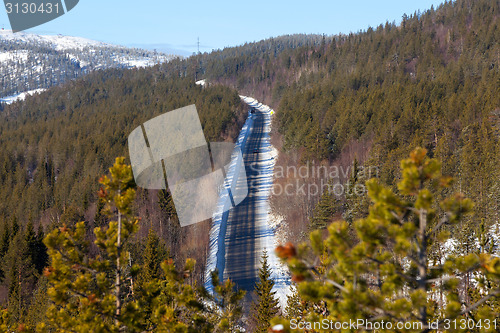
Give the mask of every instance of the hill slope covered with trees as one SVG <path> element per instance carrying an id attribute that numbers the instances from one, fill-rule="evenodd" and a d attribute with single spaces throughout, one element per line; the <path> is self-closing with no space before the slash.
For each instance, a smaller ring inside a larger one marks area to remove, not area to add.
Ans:
<path id="1" fill-rule="evenodd" d="M 207 140 L 234 140 L 246 114 L 237 93 L 252 96 L 275 107 L 277 120 L 273 140 L 281 152 L 277 166 L 301 166 L 313 161 L 318 165 L 376 169 L 380 187 L 372 186 L 371 199 L 377 203 L 369 211 L 370 197 L 346 192 L 339 196 L 319 193 L 307 198 L 273 196 L 274 211 L 284 216 L 290 240 L 303 240 L 315 229 L 308 246 L 296 248 L 290 245 L 281 248 L 282 257 L 288 261 L 299 287 L 289 306 L 312 316 L 347 315 L 336 304 L 348 304 L 356 296 L 369 297 L 377 280 L 379 297 L 391 297 L 390 288 L 411 288 L 417 297 L 404 306 L 420 305 L 419 320 L 445 315 L 444 300 L 424 304 L 421 291 L 444 297 L 444 285 L 425 289 L 418 281 L 434 281 L 432 276 L 424 277 L 419 268 L 442 261 L 450 249 L 445 236 L 452 235 L 457 265 L 461 265 L 449 290 L 451 307 L 446 316 L 477 315 L 476 309 L 463 314 L 459 309 L 480 300 L 484 291 L 472 287 L 473 272 L 483 275 L 488 291 L 498 292 L 498 263 L 489 256 L 497 252 L 500 202 L 500 4 L 494 0 L 459 0 L 404 17 L 400 26 L 390 22 L 346 36 L 290 35 L 180 59 L 152 68 L 136 70 L 109 70 L 92 74 L 4 108 L 0 114 L 0 256 L 2 260 L 0 297 L 5 308 L 1 322 L 30 324 L 48 307 L 47 291 L 57 283 L 61 271 L 53 271 L 41 278 L 44 266 L 50 261 L 51 268 L 78 267 L 80 258 L 57 262 L 56 250 L 71 251 L 72 247 L 59 242 L 78 236 L 74 248 L 89 242 L 84 258 L 94 258 L 107 252 L 102 243 L 109 236 L 93 232 L 93 227 L 113 228 L 103 202 L 97 197 L 97 180 L 118 156 L 126 155 L 126 134 L 153 116 L 190 104 L 196 103 Z M 131 265 L 127 274 L 143 287 L 141 297 L 126 299 L 131 311 L 146 298 L 159 303 L 182 298 L 183 310 L 154 308 L 159 311 L 170 311 L 166 317 L 142 316 L 137 327 L 163 327 L 175 312 L 181 324 L 211 330 L 220 318 L 220 330 L 239 328 L 241 310 L 237 303 L 242 295 L 233 292 L 231 282 L 219 285 L 220 301 L 227 305 L 222 319 L 210 311 L 196 323 L 186 320 L 206 295 L 191 293 L 202 275 L 207 244 L 208 222 L 180 229 L 168 191 L 137 191 L 133 206 L 141 226 L 127 247 L 132 262 L 140 265 L 145 273 L 136 277 Z M 464 203 L 461 197 L 452 197 L 452 193 L 461 192 L 475 203 L 466 205 L 471 213 L 449 223 L 429 222 L 435 241 L 429 243 L 424 232 L 417 235 L 426 241 L 427 262 L 415 260 L 408 271 L 398 257 L 382 268 L 379 281 L 366 272 L 381 263 L 373 262 L 345 270 L 342 263 L 361 258 L 381 260 L 390 248 L 402 255 L 412 255 L 416 245 L 403 242 L 401 235 L 413 235 L 420 217 L 413 216 L 413 193 L 403 191 L 400 201 L 388 202 L 380 193 L 393 197 L 399 182 L 406 179 L 399 162 L 418 146 L 427 149 L 417 162 L 435 158 L 442 162 L 442 173 L 455 179 L 454 183 L 431 184 L 418 205 L 441 218 Z M 196 258 L 196 265 L 189 261 L 184 276 L 170 264 L 183 263 L 188 256 Z M 338 180 L 363 185 L 365 179 L 353 173 Z M 344 245 L 346 252 L 337 254 L 329 244 L 323 245 L 322 238 L 327 236 L 333 244 Z M 100 296 L 114 298 L 107 275 Z M 452 267 L 438 267 L 435 278 L 452 273 Z M 372 226 L 386 231 L 378 238 L 369 233 Z M 387 315 L 392 311 L 376 299 L 374 304 Z M 94 286 L 83 285 L 85 303 Z M 437 204 L 450 197 L 457 199 L 444 208 Z M 193 81 L 204 78 L 210 83 L 204 89 Z M 64 325 L 52 311 L 51 324 Z M 497 312 L 496 300 L 488 300 L 487 306 Z M 329 272 L 338 272 L 345 280 L 332 279 Z M 363 289 L 351 294 L 345 291 L 355 285 Z M 102 322 L 113 327 L 112 314 Z M 62 301 L 51 291 L 51 302 Z M 341 217 L 346 223 L 328 224 Z M 325 280 L 342 285 L 333 289 Z M 174 258 L 172 262 L 160 265 L 164 258 Z M 387 219 L 395 211 L 404 215 Z M 145 286 L 148 278 L 158 285 Z M 350 308 L 366 315 L 366 309 Z M 409 309 L 404 318 L 415 316 Z M 310 258 L 318 259 L 308 267 Z M 285 183 L 295 179 L 278 179 Z"/>

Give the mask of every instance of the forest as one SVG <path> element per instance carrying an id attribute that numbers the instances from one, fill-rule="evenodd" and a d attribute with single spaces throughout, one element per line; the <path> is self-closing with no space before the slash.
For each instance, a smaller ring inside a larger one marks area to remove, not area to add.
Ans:
<path id="1" fill-rule="evenodd" d="M 128 154 L 126 142 L 128 134 L 143 122 L 168 111 L 190 104 L 196 104 L 207 141 L 234 140 L 245 119 L 246 111 L 236 91 L 220 86 L 203 88 L 186 79 L 167 79 L 155 69 L 142 70 L 110 70 L 93 73 L 80 80 L 72 81 L 60 87 L 55 87 L 42 96 L 35 96 L 25 102 L 8 105 L 1 114 L 0 144 L 2 148 L 0 154 L 2 194 L 0 219 L 2 227 L 2 275 L 0 293 L 3 304 L 20 309 L 13 318 L 25 318 L 47 261 L 29 253 L 36 252 L 45 258 L 46 251 L 33 250 L 26 238 L 33 233 L 39 248 L 43 248 L 42 238 L 50 231 L 63 226 L 72 227 L 78 222 L 87 221 L 88 241 L 95 240 L 92 230 L 109 222 L 104 213 L 104 203 L 98 199 L 99 179 L 113 163 L 115 157 Z M 149 228 L 157 230 L 158 235 L 169 249 L 171 255 L 180 263 L 190 256 L 199 260 L 195 270 L 198 277 L 202 275 L 207 242 L 201 235 L 207 232 L 208 221 L 189 228 L 180 228 L 169 192 L 139 190 L 133 206 L 142 217 L 142 226 L 135 240 L 134 259 L 141 260 Z M 91 246 L 88 253 L 95 256 L 97 249 Z M 28 256 L 25 263 L 17 261 L 20 256 Z M 23 288 L 14 292 L 13 287 L 22 283 Z M 22 270 L 27 277 L 19 276 L 16 270 Z"/>
<path id="2" fill-rule="evenodd" d="M 460 0 L 443 2 L 439 7 L 403 16 L 400 24 L 388 22 L 348 35 L 288 35 L 174 60 L 151 68 L 101 70 L 50 89 L 45 93 L 5 107 L 0 112 L 0 299 L 2 331 L 79 332 L 185 332 L 292 331 L 291 318 L 304 322 L 345 321 L 351 318 L 366 318 L 374 322 L 416 322 L 417 329 L 384 329 L 388 332 L 497 332 L 500 325 L 500 242 L 500 3 L 495 0 Z M 320 193 L 311 198 L 272 196 L 272 211 L 284 218 L 281 227 L 288 231 L 276 251 L 290 270 L 294 286 L 286 307 L 280 309 L 273 294 L 269 268 L 264 255 L 254 303 L 248 313 L 241 305 L 242 293 L 229 281 L 214 280 L 215 295 L 207 294 L 202 285 L 210 221 L 180 229 L 168 191 L 149 191 L 134 187 L 126 157 L 126 136 L 137 126 L 156 115 L 193 103 L 197 106 L 207 141 L 234 141 L 247 113 L 237 94 L 253 96 L 277 110 L 271 141 L 279 151 L 278 166 L 324 165 L 350 167 L 355 170 L 339 182 L 366 184 L 365 195 Z M 358 177 L 357 169 L 369 167 L 379 170 L 375 180 Z M 118 215 L 124 218 L 123 245 L 116 245 Z M 193 82 L 203 77 L 210 83 L 204 89 Z M 311 332 L 332 331 L 312 327 Z M 115 194 L 118 187 L 128 194 Z M 366 332 L 365 326 L 351 331 Z"/>

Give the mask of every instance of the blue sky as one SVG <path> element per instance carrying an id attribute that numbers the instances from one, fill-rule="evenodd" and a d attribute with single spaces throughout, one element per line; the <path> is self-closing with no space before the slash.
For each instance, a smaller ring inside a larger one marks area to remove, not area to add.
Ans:
<path id="1" fill-rule="evenodd" d="M 247 2 L 223 1 L 114 0 L 81 0 L 76 7 L 65 15 L 45 24 L 27 31 L 42 34 L 60 34 L 84 37 L 121 45 L 174 50 L 185 55 L 196 51 L 197 38 L 200 37 L 201 52 L 241 44 L 279 35 L 297 33 L 324 33 L 328 35 L 353 32 L 388 21 L 399 23 L 403 14 L 428 9 L 432 4 L 436 7 L 444 1 L 427 0 L 403 1 L 399 0 L 377 1 L 370 0 L 332 1 L 303 0 L 299 1 L 256 0 Z M 0 27 L 11 28 L 5 11 L 0 11 Z"/>

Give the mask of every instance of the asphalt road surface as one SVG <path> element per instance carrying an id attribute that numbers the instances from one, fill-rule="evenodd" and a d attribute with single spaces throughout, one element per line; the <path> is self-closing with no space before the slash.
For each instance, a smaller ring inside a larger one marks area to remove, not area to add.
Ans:
<path id="1" fill-rule="evenodd" d="M 248 186 L 248 197 L 238 205 L 230 210 L 228 215 L 226 239 L 225 240 L 226 248 L 224 276 L 224 280 L 231 279 L 236 285 L 240 289 L 252 291 L 258 278 L 258 270 L 260 266 L 260 259 L 261 253 L 259 243 L 259 238 L 258 229 L 256 225 L 257 207 L 257 196 L 254 195 L 258 189 L 252 186 L 252 181 L 258 178 L 260 172 L 256 163 L 259 159 L 259 153 L 263 142 L 264 124 L 264 114 L 258 110 L 255 110 L 253 127 L 247 141 L 243 154 Z"/>

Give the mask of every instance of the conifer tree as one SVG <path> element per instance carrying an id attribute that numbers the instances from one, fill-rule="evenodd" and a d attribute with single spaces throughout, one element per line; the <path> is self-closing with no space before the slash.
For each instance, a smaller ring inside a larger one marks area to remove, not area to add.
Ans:
<path id="1" fill-rule="evenodd" d="M 1 238 L 0 239 L 0 259 L 3 263 L 3 260 L 8 251 L 10 242 L 10 231 L 9 224 L 5 222 Z M 5 274 L 3 265 L 0 265 L 0 280 L 1 282 L 5 278 Z"/>
<path id="2" fill-rule="evenodd" d="M 208 310 L 209 314 L 208 315 L 210 323 L 213 325 L 213 332 L 229 332 L 234 333 L 239 332 L 243 332 L 240 321 L 242 314 L 242 307 L 240 303 L 246 293 L 244 290 L 239 290 L 235 288 L 235 284 L 229 279 L 222 283 L 220 283 L 218 271 L 216 270 L 211 273 L 211 277 L 214 294 L 210 295 L 203 289 L 203 295 L 210 303 Z"/>
<path id="3" fill-rule="evenodd" d="M 361 171 L 358 160 L 355 157 L 349 179 L 344 188 L 346 188 L 344 210 L 342 217 L 350 224 L 354 221 L 362 217 L 366 213 L 368 206 L 368 202 L 364 186 L 361 184 L 368 179 L 362 179 L 368 176 L 374 176 L 372 175 L 366 175 L 364 171 Z"/>
<path id="4" fill-rule="evenodd" d="M 47 292 L 48 282 L 46 277 L 42 276 L 38 281 L 37 286 L 30 304 L 27 310 L 26 317 L 24 323 L 27 329 L 34 331 L 39 323 L 46 321 L 46 313 L 49 303 Z"/>
<path id="5" fill-rule="evenodd" d="M 149 231 L 145 249 L 144 250 L 143 261 L 140 273 L 138 277 L 141 281 L 148 281 L 152 279 L 159 279 L 162 273 L 161 266 L 162 262 L 168 259 L 168 254 L 164 244 L 159 238 L 154 230 L 151 228 Z"/>
<path id="6" fill-rule="evenodd" d="M 137 301 L 139 306 L 137 310 L 141 313 L 146 324 L 144 328 L 148 331 L 161 332 L 213 332 L 213 325 L 207 316 L 208 310 L 203 301 L 206 301 L 196 289 L 187 282 L 193 272 L 196 262 L 191 259 L 186 260 L 185 266 L 181 270 L 177 270 L 174 265 L 172 259 L 162 261 L 161 265 L 163 278 L 159 279 L 153 279 L 144 283 L 140 299 Z M 148 310 L 144 311 L 144 309 L 151 309 L 148 314 Z"/>
<path id="7" fill-rule="evenodd" d="M 49 282 L 48 295 L 52 303 L 47 312 L 47 322 L 39 325 L 39 330 L 55 329 L 59 331 L 89 331 L 98 332 L 121 331 L 126 327 L 132 330 L 139 327 L 142 323 L 136 302 L 130 300 L 124 303 L 124 287 L 121 273 L 126 264 L 128 257 L 122 248 L 138 229 L 138 219 L 132 215 L 132 203 L 135 196 L 131 166 L 124 164 L 124 158 L 117 158 L 110 172 L 110 177 L 104 175 L 99 182 L 103 185 L 98 194 L 106 203 L 106 213 L 118 219 L 110 222 L 108 229 L 95 228 L 94 232 L 96 239 L 95 243 L 100 251 L 100 255 L 94 258 L 89 257 L 85 222 L 78 222 L 73 230 L 64 226 L 52 231 L 45 239 L 50 258 L 50 265 L 44 272 Z"/>
<path id="8" fill-rule="evenodd" d="M 36 235 L 34 232 L 32 223 L 29 222 L 24 233 L 18 231 L 14 239 L 10 242 L 10 246 L 3 263 L 6 274 L 8 290 L 9 310 L 12 316 L 12 319 L 20 323 L 23 321 L 26 310 L 29 304 L 38 279 L 39 274 L 36 270 L 35 265 L 34 251 L 36 243 Z"/>
<path id="9" fill-rule="evenodd" d="M 105 176 L 100 179 L 100 183 L 103 185 L 98 196 L 106 201 L 105 211 L 109 217 L 116 216 L 117 222 L 110 222 L 110 227 L 106 233 L 107 235 L 116 226 L 116 242 L 111 247 L 107 240 L 103 231 L 99 228 L 96 229 L 97 245 L 110 251 L 115 261 L 115 298 L 116 302 L 115 317 L 115 325 L 119 327 L 122 313 L 122 308 L 123 288 L 122 290 L 123 279 L 122 274 L 128 260 L 128 254 L 123 251 L 123 247 L 132 232 L 136 231 L 138 227 L 138 219 L 132 216 L 132 204 L 135 197 L 134 181 L 130 166 L 124 163 L 124 157 L 116 158 L 114 166 L 110 170 L 110 177 Z"/>
<path id="10" fill-rule="evenodd" d="M 310 236 L 310 246 L 305 244 L 298 247 L 278 247 L 277 252 L 288 264 L 296 281 L 301 281 L 298 286 L 301 297 L 312 301 L 325 300 L 328 305 L 328 312 L 320 315 L 310 313 L 307 321 L 318 321 L 324 318 L 336 321 L 347 321 L 351 318 L 360 318 L 372 322 L 414 322 L 420 324 L 407 332 L 431 331 L 429 323 L 437 321 L 437 329 L 446 330 L 447 320 L 459 319 L 464 315 L 470 315 L 475 321 L 495 318 L 492 309 L 484 304 L 500 295 L 500 289 L 494 288 L 478 300 L 466 306 L 459 290 L 459 282 L 466 274 L 474 272 L 483 275 L 485 279 L 478 279 L 477 289 L 485 290 L 488 281 L 500 282 L 500 259 L 485 253 L 464 255 L 450 255 L 441 263 L 432 265 L 428 258 L 429 243 L 437 241 L 444 242 L 450 235 L 446 227 L 457 223 L 473 206 L 471 201 L 458 194 L 447 197 L 438 206 L 430 189 L 449 187 L 451 179 L 440 175 L 440 164 L 437 160 L 427 158 L 425 149 L 418 148 L 410 154 L 410 158 L 402 161 L 402 179 L 397 186 L 404 200 L 372 179 L 366 183 L 373 203 L 367 218 L 356 221 L 354 225 L 358 238 L 355 242 L 348 237 L 349 227 L 346 222 L 334 222 L 328 228 L 329 236 L 324 241 L 320 232 L 312 232 Z M 326 252 L 326 272 L 319 273 L 314 263 Z M 446 304 L 439 305 L 434 298 L 441 290 L 447 297 Z M 286 331 L 288 323 L 281 321 Z M 360 332 L 368 329 L 364 327 L 357 328 Z"/>
<path id="11" fill-rule="evenodd" d="M 10 228 L 8 223 L 5 223 L 0 241 L 0 257 L 2 257 L 7 253 L 10 241 Z"/>
<path id="12" fill-rule="evenodd" d="M 40 275 L 43 273 L 43 269 L 47 266 L 48 262 L 48 257 L 47 248 L 43 241 L 45 237 L 45 236 L 42 224 L 40 222 L 36 238 L 35 258 L 34 263 L 35 263 L 35 267 Z"/>
<path id="13" fill-rule="evenodd" d="M 261 333 L 267 332 L 270 325 L 270 320 L 279 313 L 279 301 L 275 297 L 276 291 L 272 291 L 274 284 L 274 282 L 271 277 L 272 272 L 268 263 L 268 256 L 266 251 L 264 251 L 261 260 L 261 267 L 259 270 L 258 280 L 255 287 L 255 291 L 257 298 L 253 304 L 252 315 L 256 326 L 255 331 Z"/>
<path id="14" fill-rule="evenodd" d="M 26 254 L 34 265 L 35 265 L 38 256 L 37 253 L 38 241 L 37 236 L 34 229 L 33 222 L 29 221 L 26 227 L 25 235 L 24 236 L 24 240 L 26 244 Z"/>
<path id="15" fill-rule="evenodd" d="M 124 163 L 124 158 L 118 158 L 110 171 L 110 176 L 101 178 L 102 187 L 99 194 L 107 204 L 103 211 L 112 216 L 118 216 L 118 221 L 111 221 L 107 229 L 95 228 L 94 232 L 99 253 L 96 257 L 89 256 L 85 222 L 78 222 L 74 228 L 61 227 L 52 231 L 45 239 L 50 259 L 50 266 L 43 270 L 49 284 L 47 292 L 50 302 L 47 312 L 46 320 L 36 327 L 41 332 L 142 332 L 146 331 L 163 332 L 223 332 L 236 331 L 241 313 L 240 301 L 245 293 L 234 291 L 234 285 L 229 280 L 221 286 L 216 280 L 215 287 L 216 297 L 209 297 L 204 289 L 198 290 L 188 282 L 195 267 L 195 260 L 188 259 L 182 270 L 177 270 L 171 259 L 165 260 L 158 266 L 158 262 L 164 255 L 165 251 L 152 249 L 161 243 L 155 234 L 151 231 L 148 244 L 150 255 L 146 255 L 149 259 L 145 262 L 148 280 L 142 282 L 141 291 L 131 296 L 130 288 L 125 282 L 125 277 L 117 270 L 125 270 L 128 255 L 123 246 L 121 254 L 118 245 L 119 220 L 121 223 L 121 243 L 124 247 L 137 231 L 139 220 L 132 215 L 132 204 L 135 194 L 133 187 L 131 167 Z M 136 277 L 141 268 L 135 265 L 128 270 L 131 277 Z M 205 306 L 210 302 L 215 305 L 213 308 Z"/>
<path id="16" fill-rule="evenodd" d="M 313 217 L 311 219 L 310 228 L 311 230 L 320 229 L 324 229 L 328 224 L 332 222 L 333 216 L 335 212 L 336 204 L 338 200 L 335 197 L 328 189 L 322 193 L 320 200 L 314 209 L 313 213 Z"/>
<path id="17" fill-rule="evenodd" d="M 140 268 L 140 271 L 134 283 L 137 287 L 137 296 L 141 303 L 141 309 L 147 323 L 152 320 L 153 312 L 153 307 L 151 303 L 146 301 L 151 293 L 151 281 L 158 281 L 161 279 L 165 278 L 165 274 L 162 268 L 162 263 L 169 258 L 168 257 L 165 247 L 152 228 L 150 228 L 143 256 L 143 261 Z M 150 326 L 152 324 L 145 324 Z"/>
<path id="18" fill-rule="evenodd" d="M 289 320 L 294 319 L 300 320 L 303 318 L 305 309 L 304 302 L 301 298 L 296 286 L 292 285 L 290 293 L 287 297 L 287 304 L 285 310 L 285 318 Z"/>
<path id="19" fill-rule="evenodd" d="M 12 221 L 12 226 L 10 236 L 10 238 L 12 241 L 17 234 L 20 228 L 19 224 L 17 220 L 16 216 L 13 216 Z"/>

